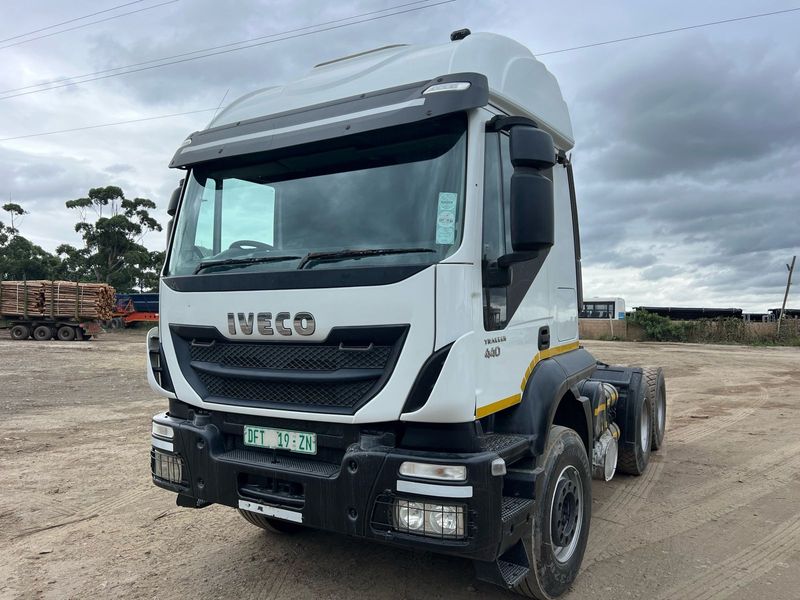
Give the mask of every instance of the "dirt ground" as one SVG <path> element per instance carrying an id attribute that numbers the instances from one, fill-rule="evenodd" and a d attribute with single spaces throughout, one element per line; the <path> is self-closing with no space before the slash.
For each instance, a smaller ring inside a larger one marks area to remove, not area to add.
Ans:
<path id="1" fill-rule="evenodd" d="M 247 524 L 233 509 L 217 506 L 196 510 L 176 508 L 173 494 L 152 486 L 149 472 L 150 416 L 166 407 L 146 386 L 143 332 L 104 335 L 90 342 L 16 342 L 0 339 L 0 598 L 300 598 L 514 598 L 510 594 L 476 581 L 469 561 L 393 548 L 318 531 L 288 537 L 271 535 Z M 618 476 L 609 484 L 595 483 L 591 534 L 583 568 L 568 598 L 741 599 L 797 600 L 800 596 L 800 348 L 764 348 L 592 341 L 585 344 L 601 361 L 665 366 L 669 413 L 666 443 L 641 478 Z"/>

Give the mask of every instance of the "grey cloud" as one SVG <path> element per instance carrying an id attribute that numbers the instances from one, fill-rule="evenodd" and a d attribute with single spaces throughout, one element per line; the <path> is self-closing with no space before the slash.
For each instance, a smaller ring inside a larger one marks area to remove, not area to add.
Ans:
<path id="1" fill-rule="evenodd" d="M 674 276 L 685 272 L 687 270 L 681 267 L 665 264 L 661 264 L 648 267 L 641 272 L 641 277 L 646 280 L 658 280 Z"/>
<path id="2" fill-rule="evenodd" d="M 103 170 L 108 173 L 128 173 L 133 172 L 137 169 L 134 165 L 122 163 L 117 163 L 106 166 Z"/>
<path id="3" fill-rule="evenodd" d="M 700 306 L 708 299 L 727 305 L 773 305 L 782 294 L 787 259 L 800 251 L 800 53 L 788 19 L 767 19 L 543 58 L 561 82 L 573 117 L 576 141 L 574 154 L 586 281 L 627 290 L 629 305 L 656 303 L 658 297 Z M 648 31 L 666 15 L 683 11 L 689 20 L 714 20 L 716 9 L 680 0 L 666 7 L 651 3 L 588 4 L 577 14 L 545 6 L 535 15 L 519 10 L 518 2 L 483 3 L 463 0 L 440 7 L 209 58 L 0 102 L 0 137 L 96 124 L 216 106 L 229 88 L 226 103 L 249 91 L 295 78 L 321 61 L 391 43 L 444 43 L 450 31 L 466 26 L 509 35 L 538 51 Z M 5 50 L 0 89 L 127 64 L 305 26 L 403 3 L 386 0 L 362 0 L 340 3 L 303 0 L 219 2 L 215 0 L 188 0 L 137 16 Z M 62 204 L 98 185 L 118 184 L 129 194 L 151 198 L 158 204 L 157 217 L 165 223 L 164 205 L 182 173 L 166 169 L 169 159 L 186 134 L 207 124 L 210 112 L 171 119 L 0 144 L 0 176 L 13 197 L 32 212 L 22 227 L 48 247 L 71 235 L 72 219 Z M 3 14 L 22 31 L 35 28 L 45 11 L 50 22 L 74 17 L 73 4 L 44 0 L 37 15 L 28 6 L 9 4 Z M 147 236 L 146 241 L 154 249 L 164 244 L 163 234 Z"/>
<path id="4" fill-rule="evenodd" d="M 586 101 L 597 106 L 590 113 L 604 119 L 606 136 L 594 130 L 591 142 L 614 154 L 616 160 L 606 164 L 605 174 L 624 180 L 662 178 L 671 173 L 698 174 L 709 171 L 719 164 L 737 164 L 775 154 L 787 146 L 794 146 L 800 130 L 800 91 L 794 67 L 771 56 L 767 44 L 736 52 L 723 45 L 705 43 L 701 38 L 692 38 L 664 53 L 646 52 L 614 61 L 603 72 L 615 69 L 617 74 L 600 82 Z"/>

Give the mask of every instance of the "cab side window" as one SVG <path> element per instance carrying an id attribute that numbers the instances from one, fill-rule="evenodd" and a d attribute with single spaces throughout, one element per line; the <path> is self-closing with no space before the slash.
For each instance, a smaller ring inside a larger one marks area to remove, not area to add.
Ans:
<path id="1" fill-rule="evenodd" d="M 511 204 L 510 199 L 511 179 L 514 171 L 510 156 L 510 138 L 506 132 L 487 132 L 486 137 L 484 185 L 482 265 L 484 327 L 487 332 L 505 328 L 530 287 L 544 260 L 545 254 L 512 265 L 503 269 L 498 268 L 497 261 L 502 256 L 512 253 L 511 238 Z M 552 168 L 541 174 L 552 180 Z"/>
<path id="2" fill-rule="evenodd" d="M 493 276 L 497 271 L 497 259 L 510 251 L 510 210 L 509 193 L 512 168 L 509 157 L 509 137 L 503 133 L 492 132 L 486 134 L 483 217 L 483 242 L 482 255 L 484 326 L 487 331 L 502 329 L 507 325 L 507 286 L 498 284 Z"/>

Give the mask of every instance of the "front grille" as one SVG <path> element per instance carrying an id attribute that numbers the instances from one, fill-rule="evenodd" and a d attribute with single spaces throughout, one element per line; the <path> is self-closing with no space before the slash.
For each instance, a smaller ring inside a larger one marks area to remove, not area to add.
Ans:
<path id="1" fill-rule="evenodd" d="M 271 369 L 307 370 L 330 371 L 339 369 L 372 368 L 385 368 L 393 346 L 386 345 L 378 346 L 374 345 L 356 349 L 341 349 L 339 345 L 307 344 L 275 344 L 228 342 L 216 342 L 210 345 L 191 345 L 191 360 L 196 361 L 211 362 L 234 367 Z"/>
<path id="2" fill-rule="evenodd" d="M 316 412 L 352 414 L 380 390 L 393 369 L 408 328 L 404 325 L 369 328 L 334 328 L 326 341 L 319 343 L 263 342 L 229 341 L 215 329 L 172 325 L 173 340 L 185 378 L 205 401 L 222 404 Z"/>
<path id="3" fill-rule="evenodd" d="M 342 384 L 317 384 L 265 382 L 214 376 L 207 373 L 199 373 L 199 378 L 210 395 L 258 402 L 263 400 L 284 405 L 290 408 L 312 405 L 323 408 L 353 408 L 374 384 L 374 380 Z"/>

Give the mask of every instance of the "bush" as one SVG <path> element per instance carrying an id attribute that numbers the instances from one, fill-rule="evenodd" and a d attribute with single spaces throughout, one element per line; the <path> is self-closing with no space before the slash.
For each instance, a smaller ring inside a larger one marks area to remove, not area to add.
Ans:
<path id="1" fill-rule="evenodd" d="M 638 310 L 630 317 L 629 321 L 641 327 L 649 339 L 656 341 L 670 341 L 685 342 L 688 338 L 686 330 L 682 323 L 675 322 L 666 317 L 662 316 L 642 310 Z"/>

